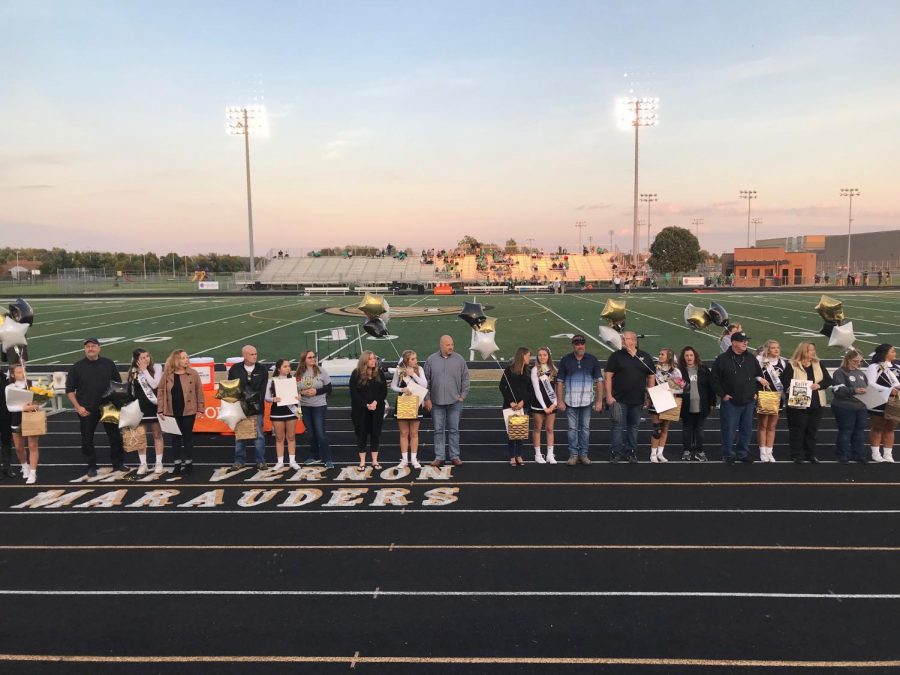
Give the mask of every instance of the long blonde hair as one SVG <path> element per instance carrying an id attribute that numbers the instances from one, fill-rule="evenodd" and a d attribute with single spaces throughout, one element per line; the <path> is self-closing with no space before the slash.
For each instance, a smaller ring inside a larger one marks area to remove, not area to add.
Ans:
<path id="1" fill-rule="evenodd" d="M 547 353 L 547 358 L 548 374 L 551 379 L 557 378 L 557 369 L 553 362 L 552 353 L 549 347 L 545 346 L 541 346 L 536 350 L 535 359 L 536 366 L 539 370 L 541 366 L 539 359 L 540 352 L 543 351 Z"/>
<path id="2" fill-rule="evenodd" d="M 355 371 L 357 374 L 359 384 L 365 384 L 371 379 L 375 381 L 382 381 L 382 376 L 381 371 L 376 362 L 374 372 L 370 378 L 368 366 L 369 359 L 373 356 L 377 357 L 373 351 L 367 350 L 362 353 L 359 359 Z"/>
<path id="3" fill-rule="evenodd" d="M 793 368 L 802 367 L 801 362 L 809 348 L 811 346 L 815 349 L 815 344 L 811 342 L 800 342 L 795 349 L 790 359 Z M 811 358 L 811 363 L 817 363 L 819 360 L 817 354 Z"/>
<path id="4" fill-rule="evenodd" d="M 182 349 L 177 349 L 172 351 L 165 361 L 164 370 L 166 376 L 175 372 L 176 368 L 178 367 L 176 362 L 180 354 L 186 354 L 186 351 Z"/>
<path id="5" fill-rule="evenodd" d="M 757 355 L 765 359 L 769 358 L 769 353 L 770 347 L 774 344 L 780 345 L 779 340 L 769 339 L 757 350 Z M 781 355 L 779 358 L 783 358 Z"/>
<path id="6" fill-rule="evenodd" d="M 415 356 L 418 354 L 413 350 L 404 350 L 401 355 L 399 366 L 405 369 L 409 372 L 410 371 L 409 360 L 411 356 Z M 421 367 L 417 364 L 414 370 L 415 374 L 419 376 Z"/>
<path id="7" fill-rule="evenodd" d="M 510 367 L 511 371 L 516 374 L 520 375 L 524 373 L 525 368 L 528 364 L 525 359 L 525 354 L 530 354 L 530 350 L 525 347 L 519 347 L 516 352 Z"/>

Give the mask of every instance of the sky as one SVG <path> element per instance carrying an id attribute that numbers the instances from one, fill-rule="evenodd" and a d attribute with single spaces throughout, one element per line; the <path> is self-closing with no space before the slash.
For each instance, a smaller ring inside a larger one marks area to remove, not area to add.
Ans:
<path id="1" fill-rule="evenodd" d="M 247 201 L 243 138 L 225 134 L 225 106 L 263 102 L 269 114 L 269 137 L 250 139 L 255 252 L 353 244 L 446 248 L 468 234 L 482 240 L 574 249 L 581 242 L 632 250 L 634 132 L 617 126 L 615 100 L 630 93 L 659 98 L 659 125 L 640 131 L 640 192 L 657 194 L 650 213 L 651 234 L 672 225 L 699 230 L 701 246 L 715 253 L 747 244 L 747 204 L 738 191 L 757 190 L 751 208 L 759 237 L 847 233 L 849 204 L 839 189 L 854 186 L 862 193 L 853 200 L 854 232 L 899 228 L 900 2 L 646 0 L 628 3 L 564 0 L 273 1 L 190 0 L 0 0 L 0 239 L 4 245 L 104 250 L 248 253 Z"/>

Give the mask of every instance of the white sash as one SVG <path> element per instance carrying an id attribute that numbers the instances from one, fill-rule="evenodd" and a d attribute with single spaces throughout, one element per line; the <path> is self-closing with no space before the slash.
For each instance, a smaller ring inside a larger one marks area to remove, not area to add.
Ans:
<path id="1" fill-rule="evenodd" d="M 783 385 L 778 375 L 775 371 L 773 367 L 771 362 L 764 360 L 764 364 L 766 372 L 770 377 L 775 388 L 778 393 L 783 393 L 784 389 Z M 780 363 L 780 360 L 775 362 Z"/>
<path id="2" fill-rule="evenodd" d="M 885 376 L 889 383 L 891 388 L 900 387 L 900 381 L 894 371 L 892 367 L 888 367 L 883 363 L 879 364 L 879 368 Z"/>
<path id="3" fill-rule="evenodd" d="M 542 392 L 550 403 L 552 405 L 557 403 L 556 393 L 551 383 L 549 376 L 545 374 L 538 375 L 538 379 Z"/>
<path id="4" fill-rule="evenodd" d="M 137 375 L 136 380 L 143 391 L 148 401 L 152 404 L 157 404 L 158 400 L 156 394 L 150 386 L 148 382 L 146 382 L 144 372 L 142 372 Z"/>

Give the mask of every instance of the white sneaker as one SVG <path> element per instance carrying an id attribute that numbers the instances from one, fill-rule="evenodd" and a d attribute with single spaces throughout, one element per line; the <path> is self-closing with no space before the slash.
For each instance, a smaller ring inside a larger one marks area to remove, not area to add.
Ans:
<path id="1" fill-rule="evenodd" d="M 768 458 L 768 452 L 767 448 L 760 447 L 759 450 L 759 454 L 760 456 L 759 461 L 764 463 L 769 461 Z"/>
<path id="2" fill-rule="evenodd" d="M 871 461 L 878 463 L 883 462 L 884 460 L 881 454 L 880 449 L 876 448 L 871 449 L 872 456 Z"/>
<path id="3" fill-rule="evenodd" d="M 164 466 L 162 463 L 158 463 L 155 465 L 154 472 L 156 474 L 161 474 L 165 472 Z"/>
<path id="4" fill-rule="evenodd" d="M 659 462 L 658 461 L 658 452 L 656 448 L 651 448 L 651 453 L 650 462 L 655 463 Z"/>
<path id="5" fill-rule="evenodd" d="M 885 448 L 883 451 L 883 461 L 885 462 L 894 463 L 894 460 L 892 456 L 892 448 Z"/>
<path id="6" fill-rule="evenodd" d="M 273 467 L 274 472 L 275 471 L 280 471 L 284 470 L 284 465 L 283 461 L 280 460 L 276 462 L 276 463 Z"/>
<path id="7" fill-rule="evenodd" d="M 767 455 L 767 461 L 771 463 L 775 463 L 777 461 L 774 456 L 774 448 L 768 448 Z"/>
<path id="8" fill-rule="evenodd" d="M 25 464 L 21 466 L 21 471 L 23 479 L 27 480 L 31 472 L 31 470 L 30 465 Z"/>
<path id="9" fill-rule="evenodd" d="M 141 464 L 138 469 L 137 471 L 137 475 L 141 475 L 141 476 L 145 475 L 150 472 L 149 471 L 147 464 Z"/>
<path id="10" fill-rule="evenodd" d="M 539 449 L 535 449 L 535 459 L 534 461 L 539 464 L 545 464 L 546 462 L 545 458 L 544 457 Z"/>
<path id="11" fill-rule="evenodd" d="M 557 462 L 554 455 L 554 451 L 552 450 L 548 450 L 546 456 L 546 463 L 550 464 L 552 465 L 557 463 Z"/>
<path id="12" fill-rule="evenodd" d="M 657 461 L 661 463 L 666 463 L 669 461 L 664 457 L 664 452 L 662 448 L 659 448 L 657 454 Z"/>
<path id="13" fill-rule="evenodd" d="M 408 464 L 407 458 L 405 454 L 403 455 L 402 455 L 399 463 L 398 466 L 400 468 L 406 467 Z"/>
<path id="14" fill-rule="evenodd" d="M 37 476 L 36 471 L 37 470 L 32 470 L 29 474 L 28 478 L 26 480 L 26 484 L 32 484 L 36 483 Z"/>
<path id="15" fill-rule="evenodd" d="M 410 458 L 410 464 L 416 469 L 421 469 L 421 464 L 418 462 L 416 454 L 412 454 Z"/>
<path id="16" fill-rule="evenodd" d="M 288 466 L 293 470 L 300 470 L 301 466 L 295 461 L 291 461 Z"/>

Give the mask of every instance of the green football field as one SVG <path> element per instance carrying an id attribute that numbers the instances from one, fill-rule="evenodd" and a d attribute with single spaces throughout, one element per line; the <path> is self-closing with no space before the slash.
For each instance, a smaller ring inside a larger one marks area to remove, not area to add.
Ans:
<path id="1" fill-rule="evenodd" d="M 769 339 L 778 339 L 788 355 L 799 340 L 811 339 L 819 345 L 821 358 L 839 359 L 842 349 L 827 346 L 827 339 L 818 333 L 823 323 L 814 309 L 821 292 L 703 293 L 584 294 L 504 296 L 387 296 L 391 309 L 388 338 L 376 339 L 362 333 L 362 349 L 371 349 L 387 360 L 396 360 L 398 352 L 411 347 L 423 356 L 435 351 L 441 334 L 453 335 L 457 350 L 467 356 L 472 332 L 456 315 L 465 300 L 482 302 L 486 315 L 496 318 L 497 358 L 508 359 L 518 346 L 549 346 L 556 359 L 569 349 L 570 334 L 580 331 L 589 337 L 589 349 L 602 358 L 611 351 L 599 339 L 600 314 L 608 297 L 627 301 L 627 328 L 644 335 L 640 346 L 651 353 L 665 346 L 677 350 L 689 343 L 707 360 L 718 354 L 719 329 L 713 326 L 701 332 L 685 328 L 682 317 L 686 303 L 706 308 L 712 300 L 724 306 L 734 321 L 741 321 L 754 347 Z M 30 298 L 36 319 L 28 334 L 31 364 L 64 366 L 80 358 L 84 337 L 100 337 L 104 354 L 125 365 L 134 347 L 145 347 L 161 362 L 172 349 L 184 349 L 192 356 L 210 356 L 220 363 L 239 354 L 242 344 L 255 344 L 262 360 L 296 359 L 301 349 L 314 344 L 313 331 L 346 327 L 349 338 L 353 338 L 364 317 L 354 313 L 361 296 L 246 296 L 239 297 L 113 298 Z M 853 322 L 858 347 L 867 352 L 880 342 L 900 342 L 900 291 L 828 293 L 843 302 L 847 319 Z M 322 357 L 347 343 L 330 339 L 330 330 L 325 330 L 318 345 Z M 361 342 L 351 343 L 338 356 L 358 356 Z"/>

